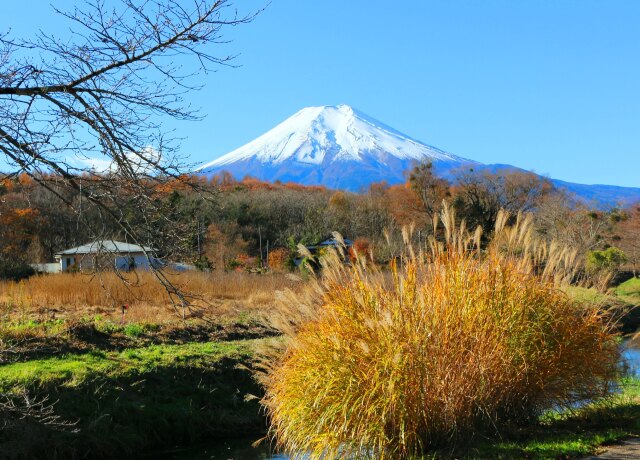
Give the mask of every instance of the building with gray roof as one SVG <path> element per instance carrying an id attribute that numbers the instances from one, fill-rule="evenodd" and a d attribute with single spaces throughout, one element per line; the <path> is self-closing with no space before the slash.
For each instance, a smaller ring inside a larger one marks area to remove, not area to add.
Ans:
<path id="1" fill-rule="evenodd" d="M 65 250 L 55 254 L 55 258 L 60 267 L 60 271 L 78 270 L 79 271 L 101 269 L 112 269 L 128 271 L 134 269 L 149 269 L 153 267 L 158 267 L 163 263 L 154 257 L 152 248 L 129 243 L 112 240 L 98 240 L 83 245 Z"/>

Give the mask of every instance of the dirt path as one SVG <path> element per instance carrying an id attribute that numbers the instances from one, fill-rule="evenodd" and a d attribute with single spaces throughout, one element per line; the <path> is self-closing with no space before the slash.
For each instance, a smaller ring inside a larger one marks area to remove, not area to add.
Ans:
<path id="1" fill-rule="evenodd" d="M 614 460 L 640 460 L 640 438 L 629 438 L 618 444 L 606 447 L 606 451 L 599 455 L 589 457 L 583 460 L 596 460 L 601 459 Z"/>

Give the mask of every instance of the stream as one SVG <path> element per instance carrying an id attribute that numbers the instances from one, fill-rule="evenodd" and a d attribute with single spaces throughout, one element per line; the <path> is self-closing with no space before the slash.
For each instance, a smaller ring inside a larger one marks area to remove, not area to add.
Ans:
<path id="1" fill-rule="evenodd" d="M 627 367 L 629 376 L 634 376 L 640 378 L 640 340 L 636 340 L 632 346 L 628 341 L 625 347 L 622 356 L 623 363 Z"/>

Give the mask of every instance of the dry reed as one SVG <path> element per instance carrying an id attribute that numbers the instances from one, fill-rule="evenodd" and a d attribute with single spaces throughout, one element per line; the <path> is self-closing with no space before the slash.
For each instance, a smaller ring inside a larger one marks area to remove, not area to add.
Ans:
<path id="1" fill-rule="evenodd" d="M 121 305 L 126 304 L 130 307 L 127 313 L 129 320 L 158 321 L 176 319 L 168 293 L 150 272 L 141 272 L 125 273 L 122 278 L 112 272 L 97 273 L 92 275 L 79 273 L 67 273 L 37 276 L 18 282 L 0 282 L 0 308 L 12 315 L 46 314 L 53 311 L 73 317 L 84 316 L 90 314 L 119 314 Z M 276 293 L 281 290 L 294 288 L 300 283 L 293 277 L 279 274 L 259 275 L 240 272 L 214 272 L 210 273 L 194 272 L 168 275 L 169 281 L 183 292 L 188 294 L 195 305 L 200 307 L 205 314 L 233 314 L 238 311 L 261 310 L 273 303 Z"/>
<path id="2" fill-rule="evenodd" d="M 278 446 L 297 458 L 408 458 L 457 440 L 466 439 L 479 432 L 498 431 L 507 423 L 532 421 L 545 410 L 607 395 L 617 374 L 619 353 L 612 330 L 598 311 L 579 309 L 555 286 L 572 275 L 572 254 L 554 245 L 543 245 L 532 240 L 529 221 L 521 216 L 513 227 L 506 226 L 507 216 L 501 213 L 491 247 L 480 251 L 480 233 L 469 234 L 463 226 L 456 228 L 453 213 L 446 207 L 442 215 L 445 241 L 431 241 L 426 251 L 415 252 L 409 245 L 389 277 L 364 263 L 364 258 L 352 267 L 345 267 L 335 254 L 323 260 L 323 277 L 305 294 L 290 294 L 287 301 L 296 303 L 281 327 L 293 333 L 286 350 L 264 377 L 267 393 L 263 401 L 272 420 L 271 434 Z"/>

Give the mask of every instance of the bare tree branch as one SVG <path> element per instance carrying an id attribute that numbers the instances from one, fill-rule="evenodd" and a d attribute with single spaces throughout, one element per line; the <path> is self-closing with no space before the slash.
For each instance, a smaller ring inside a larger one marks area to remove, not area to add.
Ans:
<path id="1" fill-rule="evenodd" d="M 171 254 L 166 244 L 185 240 L 178 222 L 171 226 L 155 191 L 158 186 L 170 181 L 184 181 L 177 142 L 162 131 L 162 122 L 166 119 L 195 120 L 201 115 L 185 102 L 185 95 L 201 87 L 197 77 L 220 66 L 233 66 L 234 55 L 216 53 L 224 43 L 223 31 L 250 22 L 258 12 L 240 16 L 227 0 L 120 0 L 116 6 L 103 0 L 85 0 L 81 6 L 65 11 L 54 7 L 55 12 L 70 24 L 70 37 L 62 38 L 40 32 L 33 38 L 21 40 L 0 33 L 0 155 L 10 167 L 7 175 L 26 174 L 77 212 L 80 220 L 88 211 L 115 224 L 121 237 L 142 246 L 158 247 L 158 228 L 164 229 L 162 251 Z M 156 272 L 157 278 L 180 305 L 188 305 L 188 298 L 171 284 L 163 273 Z M 88 167 L 82 163 L 99 156 L 112 166 L 102 170 Z M 96 223 L 85 221 L 86 225 L 96 237 L 108 237 Z M 140 213 L 134 223 L 127 213 L 131 208 Z"/>

